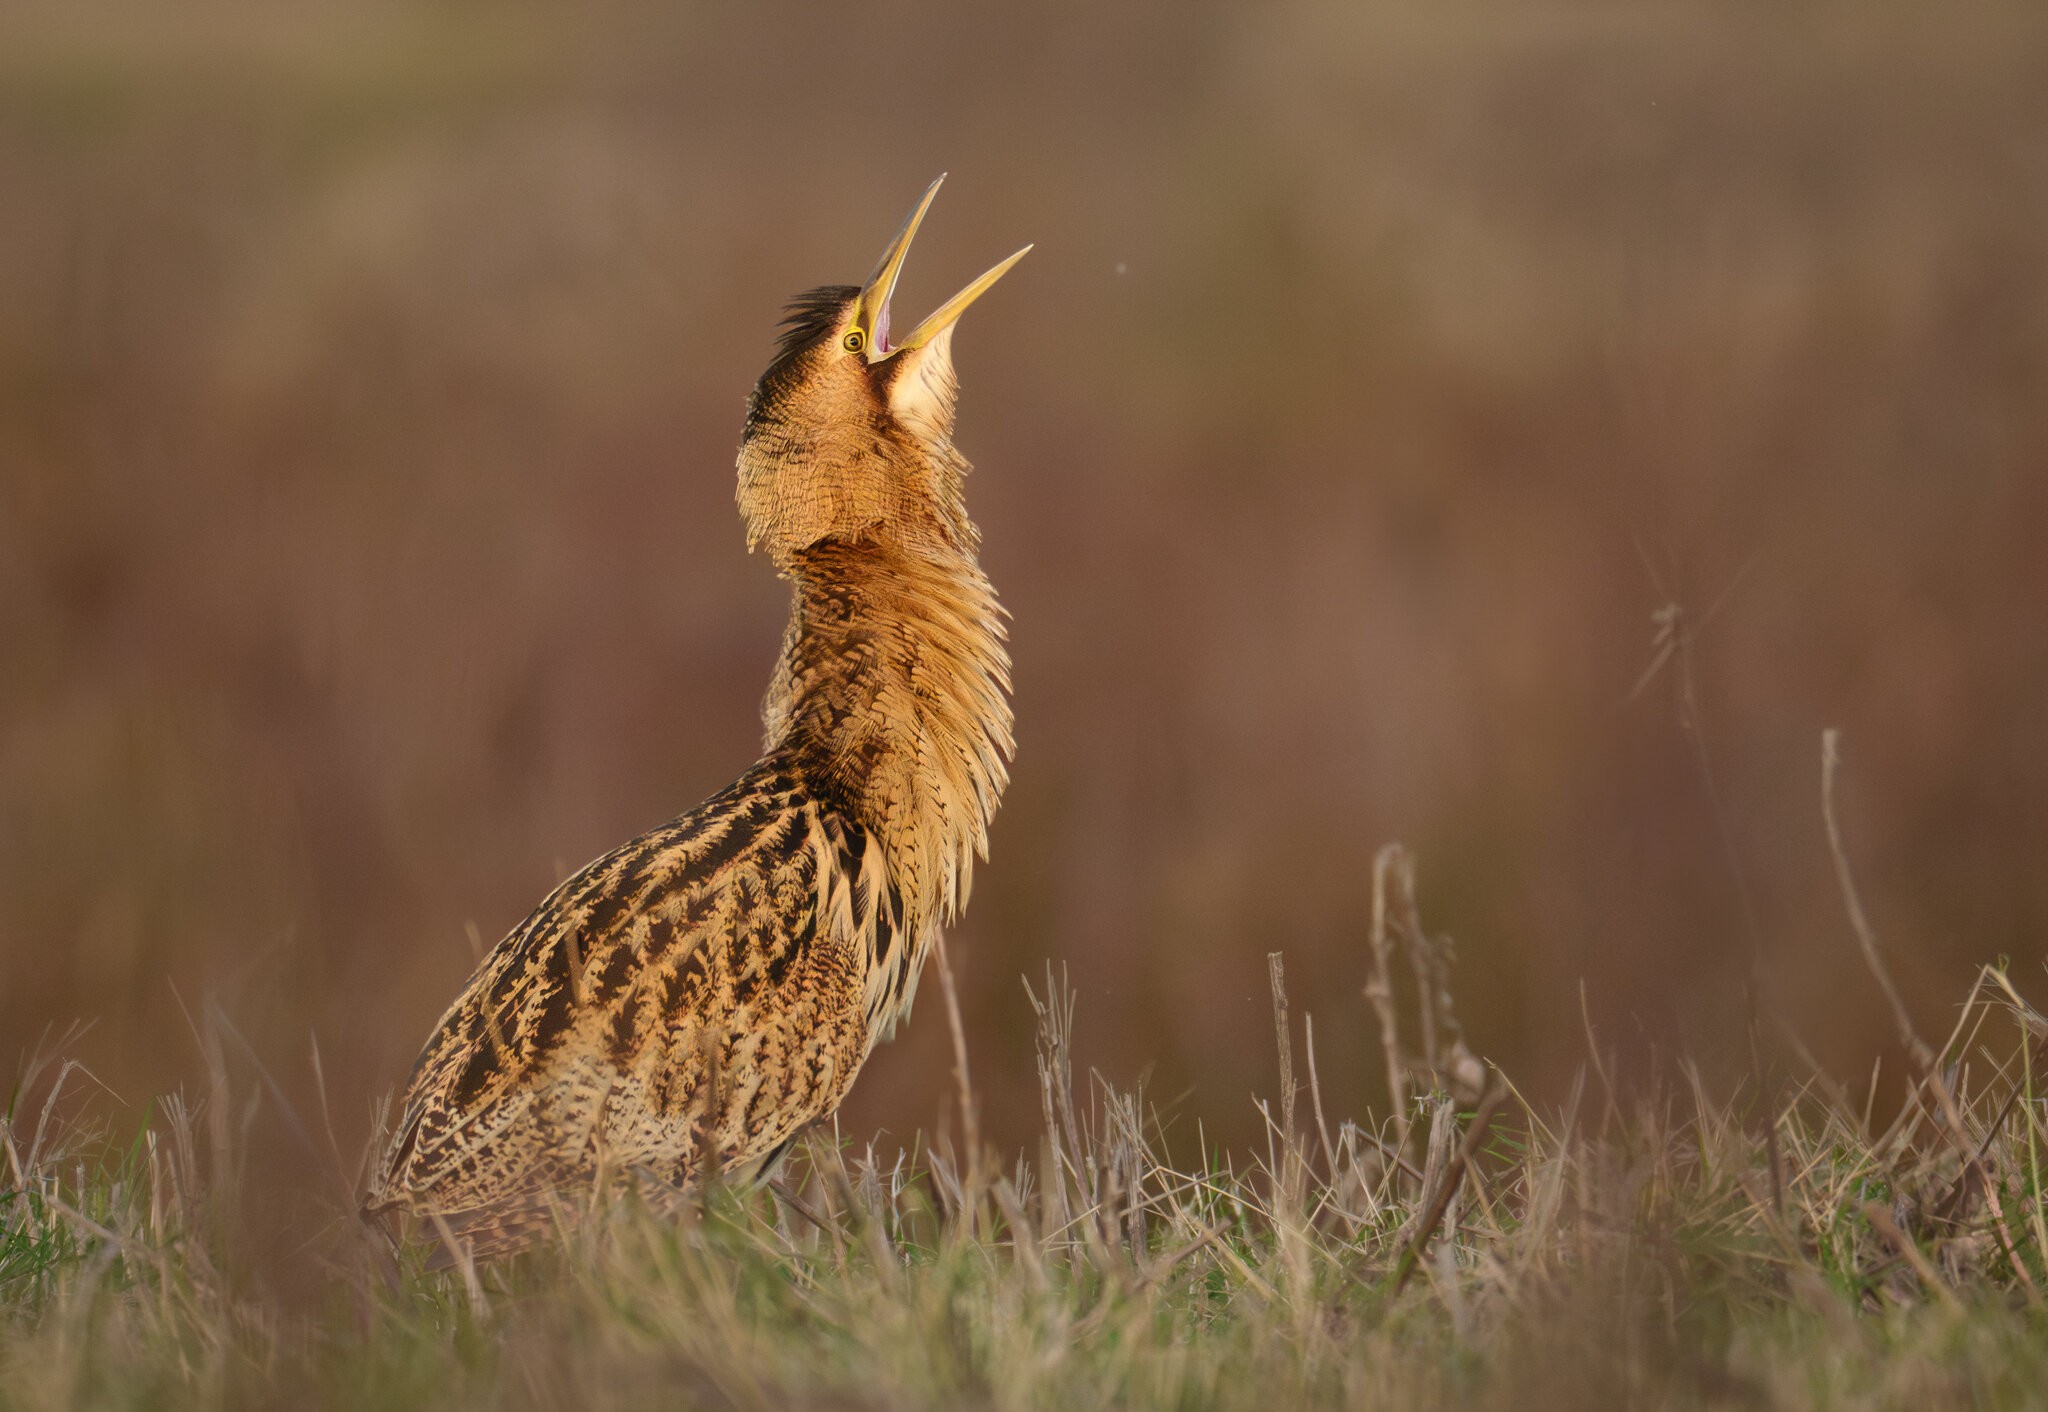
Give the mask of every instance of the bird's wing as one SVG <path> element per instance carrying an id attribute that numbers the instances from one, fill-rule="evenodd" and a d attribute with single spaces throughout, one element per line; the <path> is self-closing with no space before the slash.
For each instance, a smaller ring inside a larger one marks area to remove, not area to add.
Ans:
<path id="1" fill-rule="evenodd" d="M 689 814 L 599 858 L 563 883 L 481 963 L 415 1066 L 396 1127 L 365 1206 L 462 1217 L 530 1206 L 558 1188 L 589 1185 L 601 1168 L 680 1184 L 710 1155 L 721 1168 L 755 1165 L 805 1123 L 837 1104 L 868 1048 L 866 979 L 892 909 L 873 837 L 818 804 L 797 775 L 768 761 Z"/>

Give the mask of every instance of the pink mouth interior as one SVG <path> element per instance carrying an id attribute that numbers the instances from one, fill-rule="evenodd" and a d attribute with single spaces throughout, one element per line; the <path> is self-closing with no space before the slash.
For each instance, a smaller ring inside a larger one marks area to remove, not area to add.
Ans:
<path id="1" fill-rule="evenodd" d="M 888 339 L 890 323 L 890 313 L 889 302 L 885 301 L 877 317 L 874 334 L 874 340 L 877 352 L 884 354 L 888 352 L 890 347 Z"/>

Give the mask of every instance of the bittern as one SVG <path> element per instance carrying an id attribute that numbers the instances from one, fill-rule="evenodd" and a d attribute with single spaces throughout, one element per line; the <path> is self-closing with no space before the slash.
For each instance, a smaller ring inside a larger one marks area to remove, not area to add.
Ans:
<path id="1" fill-rule="evenodd" d="M 749 540 L 793 586 L 791 616 L 764 705 L 765 754 L 731 785 L 688 813 L 607 853 L 567 878 L 481 962 L 419 1056 L 363 1205 L 368 1216 L 412 1215 L 444 1239 L 484 1259 L 519 1251 L 589 1196 L 629 1183 L 665 1202 L 715 1173 L 737 1183 L 763 1179 L 808 1124 L 836 1110 L 872 1049 L 906 1016 L 937 933 L 961 912 L 1007 778 L 1014 743 L 1002 609 L 978 562 L 979 535 L 963 504 L 968 464 L 953 446 L 957 387 L 951 345 L 956 320 L 1026 252 L 1020 251 L 975 280 L 899 341 L 891 341 L 890 302 L 912 240 L 939 187 L 933 182 L 862 286 L 822 286 L 790 304 L 776 355 L 750 396 L 738 457 L 738 502 Z"/>

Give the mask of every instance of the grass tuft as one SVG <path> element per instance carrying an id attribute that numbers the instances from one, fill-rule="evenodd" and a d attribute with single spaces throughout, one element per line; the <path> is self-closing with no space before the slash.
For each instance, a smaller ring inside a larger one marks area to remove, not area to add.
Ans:
<path id="1" fill-rule="evenodd" d="M 235 1091 L 224 1018 L 201 1015 L 211 1074 L 203 1101 L 164 1098 L 124 1144 L 109 1135 L 89 1075 L 50 1046 L 24 1068 L 0 1125 L 0 1409 L 117 1406 L 1163 1407 L 1676 1405 L 1785 1407 L 2032 1404 L 2048 1381 L 2041 1173 L 2048 1140 L 2035 1078 L 2048 1025 L 1996 966 L 1982 971 L 1945 1042 L 1920 1047 L 1907 1100 L 1882 1128 L 1834 1082 L 1770 1080 L 1717 1100 L 1697 1076 L 1648 1097 L 1624 1099 L 1596 1061 L 1559 1110 L 1538 1112 L 1469 1052 L 1452 1012 L 1448 946 L 1421 928 L 1407 855 L 1382 854 L 1365 993 L 1389 1057 L 1391 1110 L 1383 1120 L 1332 1122 L 1322 1105 L 1310 1029 L 1292 1018 L 1281 957 L 1271 961 L 1279 1078 L 1262 1155 L 1174 1154 L 1143 1094 L 1074 1070 L 1075 997 L 1050 975 L 1031 991 L 1044 1129 L 1028 1160 L 939 1139 L 910 1160 L 817 1135 L 768 1189 L 710 1192 L 679 1220 L 656 1218 L 627 1197 L 513 1263 L 434 1274 L 341 1214 L 302 1254 L 327 1270 L 325 1293 L 306 1308 L 272 1296 L 235 1253 L 248 1127 L 264 1085 Z M 963 1133 L 975 1133 L 964 1051 L 957 1073 Z"/>

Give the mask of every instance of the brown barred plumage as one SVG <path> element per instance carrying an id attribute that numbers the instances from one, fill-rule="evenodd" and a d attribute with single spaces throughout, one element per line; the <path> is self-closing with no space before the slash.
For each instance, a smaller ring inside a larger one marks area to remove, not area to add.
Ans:
<path id="1" fill-rule="evenodd" d="M 568 878 L 484 959 L 418 1059 L 363 1207 L 372 1216 L 413 1215 L 486 1259 L 521 1249 L 591 1194 L 629 1181 L 654 1198 L 683 1191 L 712 1164 L 730 1180 L 763 1176 L 804 1126 L 836 1109 L 870 1051 L 907 1012 L 936 931 L 962 908 L 1006 779 L 1012 739 L 1001 609 L 977 562 L 978 537 L 961 497 L 968 466 L 953 448 L 952 321 L 1010 262 L 971 285 L 895 348 L 888 343 L 888 297 L 935 183 L 865 286 L 821 288 L 793 304 L 781 352 L 754 390 L 739 455 L 739 500 L 750 538 L 793 583 L 792 617 L 764 708 L 766 754 L 731 786 L 685 815 L 606 854 Z"/>

